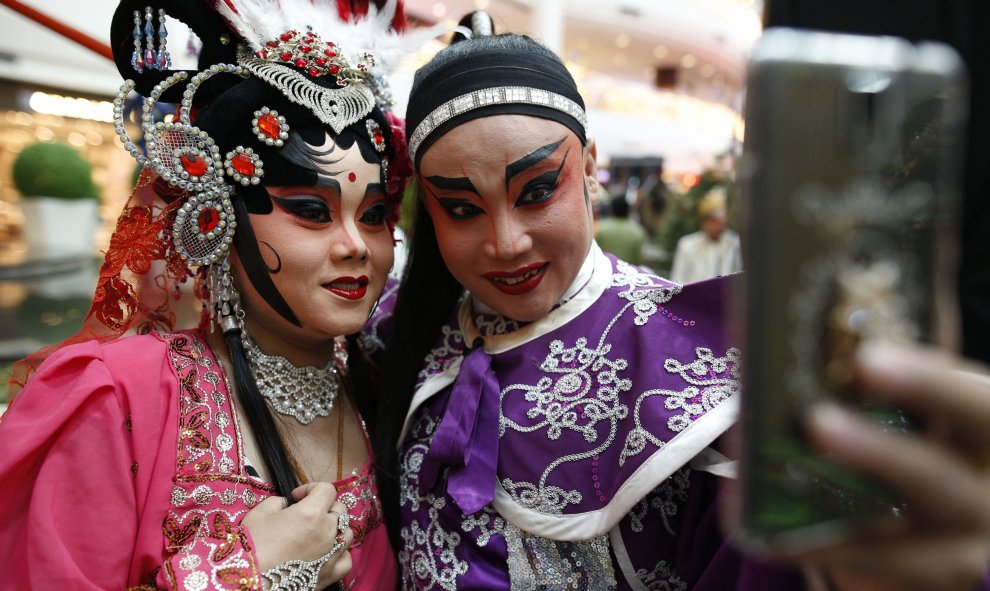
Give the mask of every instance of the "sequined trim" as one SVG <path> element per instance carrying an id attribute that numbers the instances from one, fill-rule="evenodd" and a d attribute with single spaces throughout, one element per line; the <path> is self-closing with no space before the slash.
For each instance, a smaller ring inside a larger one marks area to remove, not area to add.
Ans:
<path id="1" fill-rule="evenodd" d="M 508 523 L 505 534 L 508 551 L 508 566 L 511 590 L 518 591 L 537 589 L 549 591 L 581 591 L 589 589 L 607 591 L 616 589 L 616 578 L 610 554 L 607 534 L 588 540 L 573 542 L 557 541 L 527 533 Z"/>
<path id="2" fill-rule="evenodd" d="M 235 408 L 230 389 L 219 365 L 204 342 L 193 333 L 163 334 L 171 363 L 178 377 L 179 427 L 176 472 L 170 507 L 162 523 L 168 559 L 165 564 L 166 574 L 176 587 L 190 590 L 254 588 L 259 584 L 259 574 L 248 533 L 238 525 L 245 513 L 273 492 L 270 487 L 251 478 L 245 471 L 242 438 L 235 417 Z"/>
<path id="3" fill-rule="evenodd" d="M 588 125 L 586 113 L 577 103 L 561 95 L 541 89 L 513 86 L 503 86 L 484 89 L 468 93 L 447 101 L 439 106 L 423 119 L 410 136 L 408 146 L 411 160 L 415 161 L 417 151 L 424 140 L 444 123 L 460 115 L 473 110 L 494 105 L 509 104 L 527 104 L 548 107 L 565 113 L 577 120 L 586 131 Z"/>

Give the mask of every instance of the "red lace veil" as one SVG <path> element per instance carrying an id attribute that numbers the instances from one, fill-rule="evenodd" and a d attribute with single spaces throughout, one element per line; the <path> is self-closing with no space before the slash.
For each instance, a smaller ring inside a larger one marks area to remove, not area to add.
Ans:
<path id="1" fill-rule="evenodd" d="M 203 302 L 207 297 L 205 281 L 199 281 L 200 274 L 189 268 L 176 251 L 171 231 L 176 212 L 189 197 L 188 193 L 159 180 L 151 170 L 146 168 L 140 176 L 128 201 L 118 219 L 102 264 L 92 303 L 79 332 L 57 344 L 45 347 L 14 363 L 8 383 L 10 402 L 18 394 L 32 374 L 48 356 L 66 346 L 91 341 L 105 342 L 130 334 L 145 334 L 155 330 L 165 332 L 194 327 L 177 325 L 177 311 L 180 306 L 192 309 L 195 305 L 181 288 L 187 281 L 194 280 L 193 295 Z M 338 12 L 343 19 L 363 16 L 368 13 L 369 0 L 337 0 Z M 401 0 L 397 5 L 392 27 L 401 32 L 407 26 Z M 199 328 L 206 329 L 210 318 L 203 307 L 199 317 Z M 402 135 L 401 121 L 391 121 L 395 135 Z M 374 0 L 379 7 L 384 4 L 384 0 Z M 393 141 L 400 141 L 402 137 L 393 137 Z M 390 180 L 399 176 L 390 174 Z"/>

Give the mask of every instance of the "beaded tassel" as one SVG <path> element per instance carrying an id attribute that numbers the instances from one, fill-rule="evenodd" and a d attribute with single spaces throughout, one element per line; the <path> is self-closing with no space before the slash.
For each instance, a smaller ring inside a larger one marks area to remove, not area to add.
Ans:
<path id="1" fill-rule="evenodd" d="M 165 23 L 166 14 L 163 9 L 159 9 L 158 13 L 159 25 L 157 32 L 159 41 L 158 59 L 157 66 L 157 70 L 166 70 L 171 68 L 172 64 L 171 57 L 167 49 L 167 40 L 168 34 Z"/>
<path id="2" fill-rule="evenodd" d="M 133 33 L 134 50 L 132 54 L 131 65 L 138 73 L 142 73 L 144 69 L 144 61 L 142 53 L 142 42 L 141 19 L 140 11 L 134 11 L 134 21 L 135 25 Z"/>
<path id="3" fill-rule="evenodd" d="M 146 7 L 144 14 L 145 23 L 144 26 L 144 32 L 146 47 L 143 54 L 144 62 L 144 66 L 149 69 L 157 69 L 157 64 L 156 53 L 154 47 L 154 29 L 152 24 L 153 14 L 151 7 Z"/>

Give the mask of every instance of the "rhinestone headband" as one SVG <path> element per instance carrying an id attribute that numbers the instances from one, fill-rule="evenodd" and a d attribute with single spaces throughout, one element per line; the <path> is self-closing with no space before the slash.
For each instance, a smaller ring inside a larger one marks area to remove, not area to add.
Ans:
<path id="1" fill-rule="evenodd" d="M 507 104 L 525 104 L 546 107 L 565 113 L 580 123 L 583 129 L 587 132 L 587 117 L 583 108 L 573 100 L 556 93 L 536 88 L 513 86 L 501 86 L 476 91 L 459 96 L 440 105 L 426 116 L 415 129 L 408 141 L 410 157 L 415 163 L 417 152 L 422 142 L 442 125 L 452 119 L 470 111 L 491 106 Z"/>

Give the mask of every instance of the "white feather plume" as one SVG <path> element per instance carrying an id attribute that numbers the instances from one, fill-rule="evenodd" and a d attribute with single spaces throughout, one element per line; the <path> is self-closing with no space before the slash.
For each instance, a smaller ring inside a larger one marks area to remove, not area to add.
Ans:
<path id="1" fill-rule="evenodd" d="M 371 53 L 376 59 L 375 73 L 380 75 L 392 72 L 403 58 L 419 48 L 425 40 L 438 35 L 439 31 L 431 30 L 403 36 L 390 28 L 396 9 L 396 0 L 389 0 L 381 11 L 371 2 L 366 17 L 345 21 L 339 17 L 336 0 L 231 0 L 233 10 L 225 0 L 215 0 L 217 11 L 244 40 L 256 51 L 263 48 L 267 41 L 277 40 L 281 34 L 293 29 L 303 33 L 308 27 L 325 41 L 335 43 L 342 54 L 354 65 L 364 53 Z"/>

